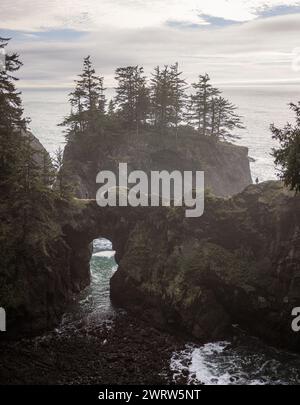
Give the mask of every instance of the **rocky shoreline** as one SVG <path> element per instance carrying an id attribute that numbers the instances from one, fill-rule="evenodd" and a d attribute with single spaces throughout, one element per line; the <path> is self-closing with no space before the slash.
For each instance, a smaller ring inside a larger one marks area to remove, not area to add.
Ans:
<path id="1" fill-rule="evenodd" d="M 57 329 L 49 334 L 33 339 L 25 339 L 15 342 L 4 342 L 0 343 L 1 363 L 6 366 L 0 368 L 0 385 L 16 384 L 25 385 L 31 384 L 38 385 L 66 384 L 71 385 L 86 384 L 173 384 L 173 375 L 170 369 L 170 361 L 173 351 L 182 349 L 185 343 L 179 338 L 158 330 L 148 324 L 124 313 L 118 315 L 112 324 L 106 324 L 90 327 L 81 321 L 64 330 Z M 183 374 L 181 381 L 176 380 L 176 383 L 187 383 Z"/>

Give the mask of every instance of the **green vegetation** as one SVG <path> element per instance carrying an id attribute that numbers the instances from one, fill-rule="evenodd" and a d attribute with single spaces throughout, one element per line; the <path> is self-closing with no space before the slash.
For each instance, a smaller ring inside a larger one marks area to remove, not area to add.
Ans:
<path id="1" fill-rule="evenodd" d="M 130 66 L 118 68 L 115 73 L 117 84 L 115 97 L 107 104 L 104 94 L 103 77 L 97 76 L 89 57 L 84 59 L 83 72 L 75 82 L 75 89 L 70 95 L 71 112 L 60 125 L 65 126 L 67 140 L 75 140 L 80 143 L 87 155 L 100 145 L 103 138 L 115 134 L 133 134 L 137 136 L 142 132 L 151 132 L 157 136 L 188 134 L 198 136 L 208 136 L 216 140 L 224 140 L 236 138 L 231 132 L 237 128 L 243 128 L 240 116 L 236 115 L 236 107 L 220 95 L 220 91 L 212 86 L 208 74 L 200 75 L 198 82 L 192 84 L 192 94 L 188 95 L 189 86 L 183 77 L 183 72 L 179 71 L 178 64 L 163 67 L 157 66 L 154 71 L 150 80 L 145 76 L 143 66 Z M 109 142 L 113 142 L 112 136 Z M 183 130 L 188 127 L 189 131 Z"/>
<path id="2" fill-rule="evenodd" d="M 234 112 L 238 108 L 224 98 L 220 96 L 221 91 L 211 85 L 209 76 L 206 74 L 204 75 L 200 75 L 197 83 L 193 83 L 192 86 L 194 93 L 190 95 L 189 106 L 187 116 L 188 121 L 192 126 L 196 126 L 198 133 L 204 136 L 210 136 L 217 139 L 231 139 L 240 138 L 230 132 L 236 128 L 240 129 L 244 128 L 241 121 L 241 117 Z"/>
<path id="3" fill-rule="evenodd" d="M 75 83 L 75 89 L 70 95 L 69 99 L 71 107 L 71 113 L 60 125 L 67 127 L 67 135 L 71 133 L 76 134 L 88 131 L 91 133 L 102 127 L 104 121 L 106 100 L 105 98 L 103 84 L 103 78 L 96 76 L 89 56 L 84 59 L 84 65 L 83 72 Z"/>
<path id="4" fill-rule="evenodd" d="M 275 163 L 279 168 L 279 176 L 285 185 L 296 192 L 300 192 L 300 102 L 297 104 L 290 103 L 290 108 L 296 113 L 296 125 L 294 126 L 289 123 L 282 129 L 276 128 L 273 123 L 271 126 L 271 131 L 273 135 L 273 138 L 279 142 L 280 147 L 273 149 L 273 155 L 275 158 Z"/>
<path id="5" fill-rule="evenodd" d="M 149 91 L 146 84 L 146 79 L 144 75 L 143 68 L 136 66 L 130 66 L 123 68 L 118 68 L 116 71 L 116 79 L 119 84 L 116 90 L 116 96 L 113 104 L 118 107 L 118 116 L 121 122 L 128 128 L 135 129 L 138 135 L 140 126 L 146 123 L 147 117 L 149 110 Z"/>
<path id="6" fill-rule="evenodd" d="M 6 55 L 6 70 L 0 72 L 0 192 L 1 196 L 0 207 L 1 224 L 0 229 L 0 296 L 3 304 L 10 308 L 18 298 L 17 290 L 13 288 L 18 279 L 35 261 L 37 268 L 39 261 L 45 263 L 53 251 L 55 241 L 61 236 L 61 229 L 58 216 L 62 214 L 57 209 L 58 205 L 67 207 L 70 202 L 71 195 L 65 191 L 69 189 L 69 185 L 58 183 L 65 174 L 58 165 L 56 170 L 48 153 L 41 148 L 37 148 L 34 138 L 27 129 L 29 121 L 23 117 L 21 94 L 16 90 L 14 74 L 22 65 L 17 54 Z M 0 37 L 0 48 L 6 47 L 8 41 Z M 9 291 L 14 291 L 16 296 L 11 295 Z"/>

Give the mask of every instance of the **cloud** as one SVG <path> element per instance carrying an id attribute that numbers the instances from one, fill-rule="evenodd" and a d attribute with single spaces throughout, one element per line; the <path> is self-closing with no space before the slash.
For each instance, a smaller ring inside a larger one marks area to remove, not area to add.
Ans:
<path id="1" fill-rule="evenodd" d="M 259 17 L 267 17 L 280 16 L 290 14 L 300 13 L 300 5 L 295 4 L 297 5 L 279 5 L 274 7 L 270 6 L 262 6 L 264 7 L 257 9 L 257 13 Z"/>
<path id="2" fill-rule="evenodd" d="M 240 22 L 234 20 L 228 19 L 221 17 L 217 17 L 205 14 L 202 14 L 200 15 L 202 19 L 213 27 L 224 27 L 240 23 Z"/>
<path id="3" fill-rule="evenodd" d="M 188 21 L 172 20 L 167 20 L 165 24 L 170 27 L 172 28 L 183 29 L 198 29 L 204 26 L 210 24 L 204 20 L 198 23 L 192 23 Z"/>
<path id="4" fill-rule="evenodd" d="M 215 82 L 296 81 L 299 73 L 292 69 L 293 50 L 300 47 L 300 14 L 294 13 L 279 15 L 278 6 L 283 5 L 281 0 L 256 0 L 250 1 L 234 0 L 213 2 L 209 0 L 117 0 L 64 0 L 64 2 L 53 0 L 47 2 L 34 0 L 23 1 L 15 0 L 13 7 L 7 0 L 2 0 L 4 13 L 0 26 L 3 36 L 12 36 L 13 40 L 10 45 L 10 49 L 20 52 L 25 65 L 20 73 L 22 86 L 34 87 L 47 86 L 71 87 L 72 82 L 80 71 L 83 57 L 90 54 L 99 73 L 105 76 L 106 86 L 114 86 L 114 69 L 119 66 L 125 66 L 131 64 L 142 64 L 149 75 L 154 65 L 179 62 L 189 82 L 195 80 L 198 74 L 208 72 Z M 263 15 L 262 5 L 268 5 L 269 12 L 277 15 Z M 297 5 L 297 1 L 284 1 L 290 6 Z"/>
<path id="5" fill-rule="evenodd" d="M 0 28 L 4 29 L 24 31 L 39 31 L 53 29 L 66 29 L 96 31 L 100 30 L 104 27 L 125 28 L 136 28 L 155 27 L 163 25 L 168 21 L 183 21 L 189 24 L 201 24 L 201 14 L 226 20 L 239 21 L 247 21 L 255 19 L 259 15 L 285 12 L 289 9 L 295 12 L 295 7 L 299 5 L 299 0 L 220 0 L 216 1 L 206 0 L 86 0 L 50 0 L 46 2 L 42 0 L 13 0 L 2 0 Z"/>

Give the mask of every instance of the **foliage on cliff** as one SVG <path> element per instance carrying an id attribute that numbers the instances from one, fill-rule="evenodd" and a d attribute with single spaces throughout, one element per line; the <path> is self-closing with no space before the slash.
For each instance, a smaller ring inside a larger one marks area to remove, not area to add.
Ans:
<path id="1" fill-rule="evenodd" d="M 279 166 L 279 176 L 290 189 L 299 192 L 300 190 L 300 102 L 297 104 L 290 103 L 290 108 L 296 113 L 296 125 L 294 126 L 289 123 L 282 129 L 275 127 L 275 125 L 271 125 L 271 129 L 273 136 L 273 138 L 279 141 L 280 147 L 273 150 L 273 155 L 275 158 L 275 164 Z"/>
<path id="2" fill-rule="evenodd" d="M 66 136 L 68 140 L 76 140 L 85 149 L 99 141 L 103 141 L 104 133 L 133 132 L 138 136 L 142 132 L 151 131 L 161 137 L 167 134 L 177 135 L 192 134 L 196 136 L 208 136 L 214 139 L 227 139 L 234 138 L 232 131 L 237 128 L 242 129 L 241 117 L 236 114 L 236 107 L 227 100 L 220 96 L 221 91 L 212 86 L 208 74 L 200 75 L 198 82 L 192 85 L 192 95 L 187 94 L 188 85 L 176 63 L 170 66 L 156 67 L 150 80 L 145 75 L 142 66 L 128 66 L 117 69 L 115 78 L 117 82 L 116 95 L 109 103 L 106 109 L 106 99 L 104 94 L 103 77 L 97 76 L 89 56 L 84 61 L 83 72 L 75 82 L 75 89 L 70 95 L 71 112 L 60 125 L 66 126 Z M 178 131 L 188 126 L 191 131 Z"/>
<path id="3" fill-rule="evenodd" d="M 9 311 L 15 308 L 22 308 L 26 313 L 26 305 L 39 279 L 42 284 L 47 280 L 46 274 L 51 268 L 50 264 L 56 256 L 58 247 L 57 242 L 62 234 L 59 218 L 63 213 L 56 208 L 64 202 L 65 211 L 68 211 L 70 203 L 53 185 L 56 180 L 56 173 L 48 153 L 28 131 L 28 120 L 23 117 L 21 94 L 16 88 L 15 83 L 17 79 L 14 74 L 22 65 L 17 54 L 6 54 L 6 69 L 0 72 L 0 217 L 1 221 L 0 230 L 0 305 Z M 6 47 L 8 40 L 0 39 L 0 48 Z M 42 293 L 47 296 L 46 288 Z"/>

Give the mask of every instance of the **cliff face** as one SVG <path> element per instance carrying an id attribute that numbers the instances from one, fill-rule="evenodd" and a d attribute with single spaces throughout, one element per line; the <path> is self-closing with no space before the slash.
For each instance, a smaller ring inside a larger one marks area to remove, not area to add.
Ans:
<path id="1" fill-rule="evenodd" d="M 75 201 L 69 214 L 58 218 L 63 233 L 46 256 L 32 254 L 32 260 L 19 260 L 19 271 L 6 284 L 14 294 L 10 306 L 9 319 L 14 320 L 9 329 L 19 334 L 37 332 L 52 327 L 59 319 L 74 295 L 89 283 L 89 263 L 91 255 L 91 242 L 100 235 L 111 240 L 116 251 L 119 268 L 111 280 L 111 297 L 115 304 L 126 308 L 156 325 L 192 336 L 203 341 L 223 338 L 232 332 L 232 324 L 238 324 L 250 333 L 274 344 L 299 350 L 300 335 L 291 330 L 291 309 L 300 305 L 300 196 L 295 196 L 284 188 L 280 182 L 267 182 L 256 186 L 250 185 L 241 193 L 229 199 L 207 196 L 204 215 L 199 218 L 185 218 L 184 208 L 118 207 L 99 208 L 95 201 Z M 58 212 L 66 212 L 66 207 L 58 207 Z"/>
<path id="2" fill-rule="evenodd" d="M 28 255 L 22 247 L 18 250 L 18 256 L 9 268 L 1 268 L 0 275 L 1 279 L 0 290 L 1 304 L 7 311 L 9 336 L 38 333 L 54 326 L 76 294 L 90 282 L 89 264 L 91 256 L 91 241 L 101 236 L 112 240 L 119 268 L 111 280 L 111 297 L 116 304 L 127 308 L 157 325 L 185 333 L 203 341 L 222 338 L 232 331 L 232 324 L 238 324 L 251 333 L 279 345 L 299 351 L 300 336 L 291 330 L 292 308 L 300 306 L 300 197 L 288 192 L 280 182 L 268 182 L 256 186 L 250 185 L 241 193 L 225 199 L 207 195 L 204 214 L 201 218 L 185 218 L 184 208 L 148 207 L 99 208 L 95 201 L 56 202 L 49 214 L 60 229 L 60 235 L 47 246 L 47 251 L 31 247 Z M 166 140 L 158 145 L 144 138 L 136 143 L 125 140 L 108 151 L 104 145 L 99 163 L 95 158 L 100 152 L 95 150 L 94 160 L 89 162 L 74 159 L 76 145 L 69 145 L 66 154 L 72 161 L 82 182 L 81 194 L 94 192 L 94 178 L 99 168 L 115 169 L 120 161 L 127 162 L 132 169 L 157 170 L 199 170 L 199 164 L 206 175 L 206 186 L 213 184 L 215 193 L 226 195 L 230 190 L 232 194 L 250 180 L 246 149 L 226 144 L 216 144 L 207 139 L 181 139 L 171 147 Z"/>
<path id="3" fill-rule="evenodd" d="M 291 330 L 291 309 L 300 305 L 300 196 L 295 197 L 284 189 L 280 182 L 268 182 L 257 186 L 250 186 L 243 192 L 228 200 L 213 198 L 207 199 L 204 216 L 195 219 L 185 218 L 181 209 L 159 209 L 140 220 L 130 235 L 119 269 L 111 279 L 111 295 L 114 302 L 150 320 L 156 324 L 189 334 L 203 341 L 222 338 L 231 331 L 231 324 L 238 324 L 249 332 L 275 344 L 299 350 L 300 336 Z"/>
<path id="4" fill-rule="evenodd" d="M 2 273 L 1 278 L 2 282 L 1 291 L 1 305 L 6 309 L 7 327 L 7 333 L 1 334 L 1 338 L 15 338 L 30 335 L 35 335 L 51 329 L 59 323 L 62 315 L 77 293 L 84 287 L 88 285 L 90 280 L 89 272 L 84 272 L 84 266 L 79 277 L 76 273 L 71 258 L 73 255 L 72 249 L 62 239 L 55 242 L 44 256 L 39 252 L 33 252 L 31 257 L 18 257 L 18 265 L 16 269 L 11 269 L 9 276 Z M 38 257 L 34 257 L 35 253 L 39 253 Z M 87 263 L 89 263 L 89 256 Z"/>
<path id="5" fill-rule="evenodd" d="M 6 310 L 7 333 L 0 333 L 0 339 L 11 338 L 38 333 L 51 328 L 58 323 L 67 306 L 78 292 L 90 282 L 89 266 L 90 254 L 85 247 L 84 252 L 77 252 L 75 244 L 68 244 L 68 240 L 62 229 L 64 221 L 70 221 L 74 213 L 80 208 L 75 204 L 55 199 L 42 198 L 37 192 L 32 199 L 33 203 L 26 206 L 29 219 L 26 224 L 26 233 L 23 234 L 25 211 L 24 205 L 18 205 L 14 210 L 15 200 L 1 201 L 1 215 L 4 220 L 1 224 L 0 252 L 1 256 L 0 265 L 0 306 Z M 51 159 L 42 145 L 32 134 L 28 133 L 33 151 L 36 164 L 42 166 L 46 159 Z M 80 272 L 76 273 L 76 267 L 73 262 L 74 257 L 79 257 L 78 264 L 81 268 Z M 21 214 L 16 217 L 18 209 Z"/>
<path id="6" fill-rule="evenodd" d="M 21 246 L 16 252 L 16 256 L 5 266 L 0 266 L 0 306 L 6 309 L 7 317 L 7 333 L 0 334 L 0 338 L 16 338 L 28 335 L 35 335 L 51 329 L 59 323 L 63 314 L 76 297 L 78 293 L 90 284 L 90 261 L 92 253 L 92 241 L 101 236 L 112 240 L 117 253 L 116 258 L 118 262 L 124 254 L 128 238 L 138 222 L 145 214 L 145 210 L 130 208 L 99 208 L 95 201 L 81 201 L 76 199 L 72 202 L 58 201 L 49 213 L 53 221 L 60 230 L 60 236 L 49 242 L 45 251 L 34 245 Z"/>
<path id="7" fill-rule="evenodd" d="M 170 135 L 158 138 L 151 133 L 146 133 L 139 136 L 126 136 L 118 137 L 117 140 L 110 138 L 106 139 L 97 146 L 97 141 L 93 142 L 95 146 L 87 156 L 83 153 L 79 142 L 69 142 L 66 147 L 64 158 L 69 164 L 72 171 L 74 180 L 77 185 L 76 192 L 78 198 L 94 198 L 96 194 L 96 176 L 100 170 L 109 170 L 116 171 L 118 166 L 119 162 L 127 163 L 129 170 L 142 170 L 148 173 L 152 170 L 166 170 L 170 172 L 174 170 L 204 170 L 206 187 L 210 189 L 217 196 L 229 196 L 241 191 L 252 182 L 247 148 L 213 140 L 208 137 L 198 137 L 187 135 L 179 135 L 178 139 Z"/>

